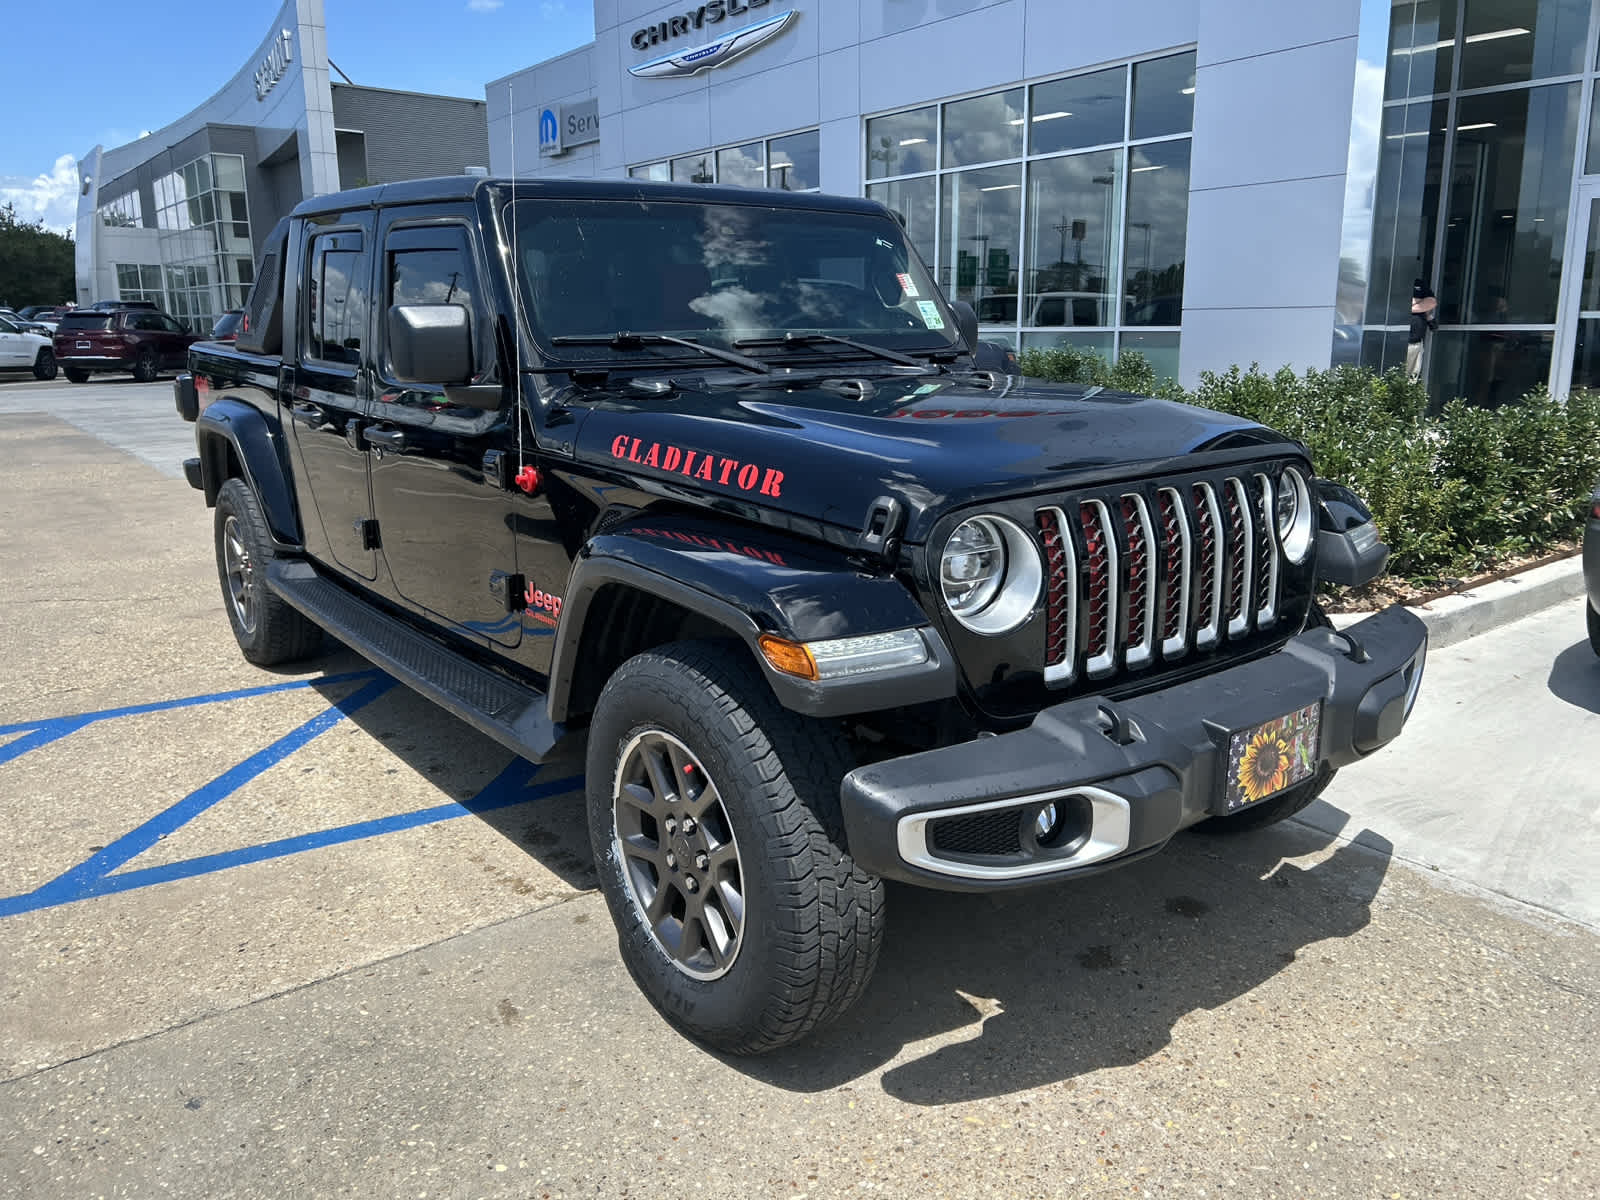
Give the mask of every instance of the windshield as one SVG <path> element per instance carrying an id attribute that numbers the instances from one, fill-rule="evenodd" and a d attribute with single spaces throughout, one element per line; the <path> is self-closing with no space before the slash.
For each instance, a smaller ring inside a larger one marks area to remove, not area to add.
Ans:
<path id="1" fill-rule="evenodd" d="M 516 245 L 522 294 L 537 341 L 552 360 L 573 361 L 619 358 L 617 347 L 552 345 L 553 338 L 603 336 L 622 331 L 689 338 L 725 349 L 744 339 L 780 336 L 789 332 L 822 332 L 897 350 L 947 351 L 957 346 L 958 334 L 924 267 L 908 249 L 900 227 L 888 216 L 761 205 L 607 200 L 517 201 Z M 648 351 L 657 357 L 677 354 L 669 347 Z"/>

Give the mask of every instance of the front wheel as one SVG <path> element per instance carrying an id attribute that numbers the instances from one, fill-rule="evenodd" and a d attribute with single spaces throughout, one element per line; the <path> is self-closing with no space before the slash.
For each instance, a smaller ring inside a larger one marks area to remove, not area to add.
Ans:
<path id="1" fill-rule="evenodd" d="M 839 730 L 783 710 L 739 643 L 704 641 L 671 644 L 634 657 L 617 670 L 601 693 L 591 723 L 587 767 L 588 823 L 600 884 L 617 928 L 622 959 L 639 987 L 665 1018 L 691 1037 L 733 1054 L 759 1054 L 790 1044 L 844 1012 L 864 990 L 875 964 L 885 921 L 883 883 L 858 869 L 843 848 L 838 787 L 851 762 Z"/>
<path id="2" fill-rule="evenodd" d="M 268 528 L 254 493 L 241 478 L 227 480 L 219 491 L 215 508 L 214 529 L 217 566 L 225 607 L 236 639 L 245 658 L 261 667 L 310 657 L 321 645 L 322 631 L 266 586 L 265 572 L 275 553 Z"/>
<path id="3" fill-rule="evenodd" d="M 32 369 L 35 379 L 42 381 L 54 380 L 58 372 L 57 363 L 52 349 L 48 346 L 40 348 Z"/>

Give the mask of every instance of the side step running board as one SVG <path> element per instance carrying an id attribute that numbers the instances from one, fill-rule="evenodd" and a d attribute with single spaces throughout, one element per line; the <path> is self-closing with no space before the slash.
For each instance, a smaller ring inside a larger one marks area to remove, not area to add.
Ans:
<path id="1" fill-rule="evenodd" d="M 481 667 L 321 576 L 310 563 L 277 559 L 267 570 L 267 585 L 298 611 L 403 683 L 518 754 L 538 763 L 551 757 L 568 734 L 566 727 L 549 720 L 545 694 Z"/>

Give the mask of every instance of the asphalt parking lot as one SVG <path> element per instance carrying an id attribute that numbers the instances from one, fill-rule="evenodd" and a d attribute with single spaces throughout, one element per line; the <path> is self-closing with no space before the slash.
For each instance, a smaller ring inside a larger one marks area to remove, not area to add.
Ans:
<path id="1" fill-rule="evenodd" d="M 527 765 L 340 650 L 299 671 L 262 672 L 240 659 L 219 606 L 208 510 L 180 478 L 190 430 L 172 412 L 170 384 L 0 382 L 0 1040 L 0 1195 L 361 1196 L 1072 1196 L 1579 1197 L 1600 1193 L 1595 1045 L 1600 1033 L 1600 792 L 1592 766 L 1600 723 L 1600 666 L 1584 642 L 1581 602 L 1435 653 L 1415 719 L 1403 742 L 1341 777 L 1304 820 L 1241 839 L 1180 838 L 1159 857 L 1079 884 L 980 900 L 894 889 L 886 954 L 863 1004 L 813 1042 L 753 1063 L 712 1056 L 665 1027 L 627 979 L 590 872 L 577 764 Z"/>

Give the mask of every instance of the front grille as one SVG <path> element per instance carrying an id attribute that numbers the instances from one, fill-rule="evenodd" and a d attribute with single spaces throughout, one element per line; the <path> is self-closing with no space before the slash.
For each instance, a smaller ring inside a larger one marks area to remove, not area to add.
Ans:
<path id="1" fill-rule="evenodd" d="M 934 851 L 948 854 L 1004 856 L 1020 854 L 1022 821 L 1020 809 L 1013 808 L 958 817 L 935 819 L 929 823 L 929 842 Z"/>
<path id="2" fill-rule="evenodd" d="M 1266 473 L 1254 472 L 1202 480 L 1180 487 L 1151 485 L 1041 508 L 1035 513 L 1047 566 L 1045 679 L 1052 683 L 1103 678 L 1122 668 L 1139 669 L 1159 658 L 1169 663 L 1227 640 L 1239 641 L 1271 628 L 1278 618 L 1280 571 L 1273 526 L 1275 511 L 1273 480 Z"/>

